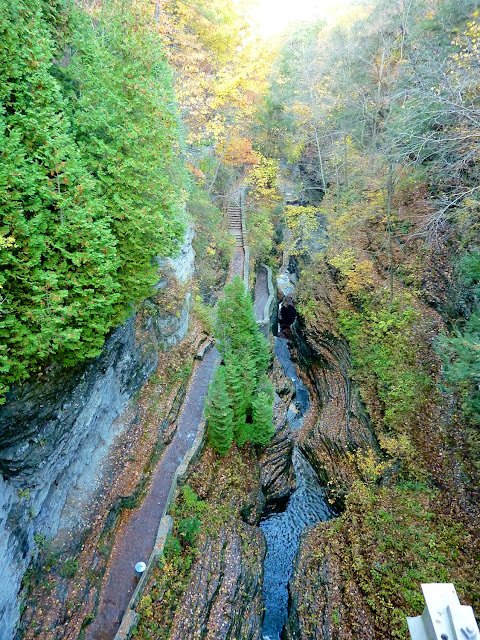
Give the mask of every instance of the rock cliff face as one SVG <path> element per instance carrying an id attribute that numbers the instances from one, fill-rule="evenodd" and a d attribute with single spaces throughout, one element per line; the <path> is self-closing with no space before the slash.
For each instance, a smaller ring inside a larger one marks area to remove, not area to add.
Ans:
<path id="1" fill-rule="evenodd" d="M 358 389 L 349 376 L 350 356 L 347 346 L 336 333 L 333 313 L 335 290 L 328 281 L 318 292 L 317 302 L 320 308 L 318 324 L 310 324 L 307 331 L 300 318 L 291 328 L 290 339 L 295 348 L 294 354 L 301 368 L 308 378 L 314 412 L 312 418 L 306 422 L 295 443 L 308 459 L 320 480 L 326 486 L 330 500 L 338 510 L 342 510 L 345 498 L 358 474 L 353 462 L 346 454 L 359 448 L 379 448 L 366 411 L 360 398 Z M 323 551 L 327 542 L 322 536 L 327 531 L 325 523 L 320 523 L 303 531 L 289 586 L 289 614 L 284 633 L 285 640 L 305 640 L 309 638 L 327 639 L 337 637 L 335 624 L 339 603 L 346 597 L 339 587 L 341 583 L 338 565 Z M 366 621 L 364 634 L 359 633 L 358 638 L 372 637 Z M 348 584 L 348 588 L 354 593 L 355 585 Z M 363 612 L 358 613 L 363 621 Z"/>
<path id="2" fill-rule="evenodd" d="M 265 502 L 263 509 L 263 516 L 280 509 L 284 508 L 295 487 L 295 475 L 292 462 L 293 444 L 293 437 L 287 419 L 288 403 L 276 395 L 274 409 L 274 420 L 276 427 L 276 433 L 266 449 L 260 460 L 260 469 L 261 487 Z"/>
<path id="3" fill-rule="evenodd" d="M 213 640 L 222 640 L 240 638 L 244 640 L 261 640 L 262 636 L 261 628 L 263 616 L 262 585 L 262 565 L 266 549 L 263 534 L 258 528 L 244 523 L 239 523 L 235 526 L 222 528 L 218 536 L 208 536 L 198 551 L 198 558 L 192 570 L 192 578 L 182 600 L 180 611 L 176 616 L 169 636 L 170 640 L 187 640 L 203 637 Z"/>
<path id="4" fill-rule="evenodd" d="M 308 377 L 316 398 L 317 416 L 303 431 L 297 444 L 313 466 L 322 484 L 331 486 L 330 499 L 334 500 L 336 509 L 342 509 L 344 498 L 352 482 L 357 476 L 357 470 L 345 463 L 345 454 L 360 447 L 370 447 L 377 451 L 378 445 L 367 414 L 359 395 L 358 389 L 349 377 L 350 356 L 346 346 L 328 323 L 328 315 L 323 315 L 325 324 L 315 332 L 304 333 L 301 324 L 294 325 L 291 336 L 301 367 Z"/>
<path id="5" fill-rule="evenodd" d="M 44 371 L 41 377 L 12 389 L 0 411 L 0 526 L 2 533 L 0 540 L 0 638 L 7 640 L 13 636 L 19 613 L 17 597 L 23 574 L 36 550 L 36 540 L 50 538 L 79 526 L 88 526 L 88 503 L 106 479 L 109 470 L 102 465 L 115 439 L 126 426 L 119 417 L 130 399 L 134 396 L 156 368 L 160 350 L 170 347 L 184 337 L 188 327 L 189 303 L 188 281 L 193 271 L 192 228 L 186 235 L 181 254 L 176 260 L 159 261 L 160 289 L 175 278 L 184 295 L 178 298 L 175 313 L 159 308 L 154 300 L 148 301 L 144 308 L 111 334 L 98 358 L 67 371 L 54 364 Z"/>

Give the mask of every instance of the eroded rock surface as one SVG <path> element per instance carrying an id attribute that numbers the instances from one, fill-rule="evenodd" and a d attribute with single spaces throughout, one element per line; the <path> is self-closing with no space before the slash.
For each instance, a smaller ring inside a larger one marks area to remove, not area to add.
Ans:
<path id="1" fill-rule="evenodd" d="M 263 573 L 261 569 L 266 549 L 263 534 L 258 528 L 244 523 L 238 523 L 234 528 L 224 527 L 216 537 L 208 536 L 199 549 L 192 571 L 189 585 L 175 616 L 169 640 L 187 640 L 202 637 L 212 640 L 262 640 L 263 603 L 262 598 L 262 583 Z"/>
<path id="2" fill-rule="evenodd" d="M 289 395 L 286 402 L 277 395 L 275 399 L 274 412 L 274 420 L 276 427 L 276 433 L 267 447 L 260 459 L 260 466 L 261 488 L 266 501 L 263 510 L 263 516 L 284 507 L 295 486 L 295 475 L 292 461 L 293 447 L 293 437 L 287 420 L 288 402 Z"/>
<path id="3" fill-rule="evenodd" d="M 178 272 L 180 294 L 177 298 L 178 308 L 175 314 L 159 307 L 161 301 L 150 301 L 140 313 L 131 317 L 110 335 L 99 357 L 73 368 L 63 369 L 54 363 L 37 378 L 11 389 L 5 405 L 0 408 L 0 525 L 3 533 L 0 542 L 0 638 L 7 640 L 13 636 L 19 615 L 17 596 L 23 575 L 35 551 L 39 535 L 44 540 L 56 536 L 63 528 L 67 531 L 89 524 L 84 518 L 90 499 L 108 479 L 109 470 L 103 467 L 103 462 L 117 436 L 128 426 L 128 422 L 119 419 L 129 400 L 135 395 L 157 367 L 159 352 L 179 341 L 187 330 L 190 298 L 188 279 L 193 269 L 192 230 L 188 231 L 180 257 L 175 261 L 163 261 L 159 264 L 170 279 L 175 278 Z"/>
<path id="4" fill-rule="evenodd" d="M 324 485 L 336 486 L 330 496 L 338 509 L 342 509 L 344 498 L 357 474 L 353 464 L 349 465 L 346 453 L 361 448 L 372 448 L 378 451 L 378 445 L 357 388 L 349 376 L 350 358 L 347 347 L 328 325 L 328 315 L 326 324 L 315 333 L 303 334 L 297 325 L 292 332 L 292 337 L 302 369 L 306 372 L 316 398 L 317 418 L 308 425 L 296 443 L 310 462 Z"/>

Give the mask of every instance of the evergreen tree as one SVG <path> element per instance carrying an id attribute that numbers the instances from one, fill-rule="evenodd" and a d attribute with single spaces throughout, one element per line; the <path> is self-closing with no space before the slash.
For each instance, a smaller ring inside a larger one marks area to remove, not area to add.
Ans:
<path id="1" fill-rule="evenodd" d="M 242 280 L 239 276 L 235 276 L 231 283 L 227 284 L 224 290 L 224 298 L 218 301 L 216 329 L 215 334 L 218 340 L 218 348 L 224 359 L 228 352 L 236 352 L 242 354 L 242 359 L 247 352 L 253 358 L 258 372 L 265 371 L 268 367 L 271 359 L 269 343 L 259 331 L 256 321 L 251 297 Z"/>
<path id="2" fill-rule="evenodd" d="M 72 363 L 98 353 L 113 316 L 118 294 L 115 276 L 118 265 L 115 240 L 105 217 L 105 210 L 73 136 L 60 86 L 50 71 L 56 47 L 51 34 L 51 21 L 56 9 L 36 0 L 27 4 L 18 0 L 6 0 L 0 4 L 0 204 L 2 211 L 1 235 L 12 238 L 13 242 L 0 245 L 1 273 L 0 341 L 2 345 L 2 371 L 6 383 L 26 377 L 32 369 L 55 354 L 60 354 L 65 362 Z"/>
<path id="3" fill-rule="evenodd" d="M 235 441 L 241 446 L 250 439 L 250 426 L 247 422 L 247 412 L 251 404 L 251 396 L 254 385 L 254 379 L 250 382 L 247 378 L 255 374 L 251 367 L 245 369 L 237 354 L 230 354 L 225 361 L 225 368 L 228 391 L 233 411 L 233 430 Z"/>
<path id="4" fill-rule="evenodd" d="M 266 394 L 269 399 L 270 403 L 274 402 L 275 395 L 274 388 L 270 380 L 266 374 L 261 374 L 258 385 L 257 390 Z"/>
<path id="5" fill-rule="evenodd" d="M 273 423 L 273 407 L 269 396 L 264 391 L 260 391 L 254 397 L 252 405 L 252 417 L 253 421 L 252 428 L 251 439 L 254 444 L 267 445 L 275 433 L 275 426 Z"/>
<path id="6" fill-rule="evenodd" d="M 141 301 L 149 295 L 157 279 L 157 266 L 152 257 L 174 255 L 183 231 L 181 219 L 182 196 L 180 190 L 185 176 L 179 152 L 178 118 L 172 85 L 171 72 L 163 55 L 162 45 L 152 19 L 142 2 L 127 3 L 123 0 L 105 0 L 95 21 L 80 8 L 75 9 L 73 15 L 73 57 L 61 78 L 66 88 L 71 87 L 71 116 L 75 125 L 77 140 L 91 172 L 96 178 L 117 243 L 120 262 L 117 276 L 120 286 L 120 296 L 116 319 L 120 321 L 131 311 L 131 301 Z"/>
<path id="7" fill-rule="evenodd" d="M 233 426 L 234 414 L 230 404 L 230 398 L 228 392 L 226 380 L 226 367 L 219 366 L 215 375 L 214 381 L 210 384 L 207 404 L 206 409 L 206 416 L 208 428 L 208 437 L 209 443 L 216 451 L 222 455 L 226 455 L 230 451 L 233 440 Z"/>
<path id="8" fill-rule="evenodd" d="M 247 349 L 250 351 L 258 333 L 251 297 L 246 289 L 240 276 L 235 276 L 232 281 L 224 287 L 224 297 L 218 302 L 217 311 L 217 321 L 215 334 L 218 340 L 218 349 L 223 357 L 228 352 L 243 352 Z"/>
<path id="9" fill-rule="evenodd" d="M 133 303 L 147 298 L 156 279 L 155 255 L 173 255 L 183 230 L 181 219 L 183 170 L 174 97 L 169 69 L 146 1 L 104 0 L 100 9 L 59 0 L 6 0 L 0 3 L 0 205 L 2 212 L 0 227 L 0 374 L 0 402 L 8 384 L 27 377 L 54 358 L 69 366 L 99 354 L 106 334 L 132 311 Z"/>
<path id="10" fill-rule="evenodd" d="M 249 441 L 259 444 L 266 444 L 275 431 L 272 421 L 274 395 L 272 386 L 265 373 L 270 361 L 270 350 L 268 342 L 259 331 L 254 315 L 253 304 L 241 278 L 236 277 L 224 288 L 225 296 L 218 304 L 215 335 L 218 341 L 218 347 L 224 362 L 222 377 L 225 381 L 228 400 L 223 396 L 221 401 L 213 400 L 213 396 L 218 398 L 220 393 L 220 382 L 209 393 L 208 407 L 213 403 L 223 418 L 223 411 L 228 404 L 232 411 L 230 425 L 232 430 L 228 432 L 224 443 L 214 444 L 224 436 L 216 435 L 219 427 L 215 426 L 214 437 L 209 439 L 213 447 L 221 453 L 230 449 L 232 435 L 237 445 L 242 446 Z M 227 434 L 227 427 L 222 423 L 221 434 Z M 209 416 L 211 411 L 210 407 L 207 411 Z M 214 424 L 218 422 L 215 417 Z"/>
<path id="11" fill-rule="evenodd" d="M 271 360 L 270 346 L 268 341 L 256 326 L 256 331 L 252 337 L 252 341 L 250 350 L 256 364 L 257 370 L 260 373 L 267 370 Z"/>

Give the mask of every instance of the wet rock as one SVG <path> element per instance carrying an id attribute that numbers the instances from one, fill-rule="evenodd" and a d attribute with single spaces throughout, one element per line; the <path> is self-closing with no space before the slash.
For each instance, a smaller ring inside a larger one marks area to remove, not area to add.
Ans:
<path id="1" fill-rule="evenodd" d="M 261 470 L 260 474 L 262 491 L 265 497 L 265 504 L 263 508 L 263 516 L 267 515 L 272 512 L 280 510 L 284 507 L 295 487 L 295 475 L 292 461 L 293 447 L 293 437 L 287 421 L 287 404 L 277 396 L 274 405 L 274 422 L 276 426 L 276 433 L 262 455 L 259 461 Z"/>
<path id="2" fill-rule="evenodd" d="M 262 565 L 266 550 L 263 534 L 258 528 L 242 523 L 237 523 L 234 528 L 222 528 L 217 537 L 208 537 L 200 547 L 192 571 L 188 587 L 177 610 L 168 640 L 188 640 L 201 637 L 211 640 L 261 640 L 263 612 L 262 591 L 263 570 Z"/>
<path id="3" fill-rule="evenodd" d="M 273 365 L 272 380 L 274 387 L 275 391 L 281 398 L 285 398 L 286 402 L 290 400 L 293 396 L 295 392 L 295 387 L 291 379 L 286 376 L 282 367 L 278 360 L 275 357 Z M 288 398 L 284 397 L 288 396 Z"/>

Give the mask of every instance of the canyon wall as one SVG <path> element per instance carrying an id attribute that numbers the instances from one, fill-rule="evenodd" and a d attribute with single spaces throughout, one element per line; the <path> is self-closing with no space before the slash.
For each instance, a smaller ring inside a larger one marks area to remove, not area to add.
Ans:
<path id="1" fill-rule="evenodd" d="M 159 279 L 155 295 L 110 335 L 99 357 L 73 368 L 64 369 L 54 362 L 36 378 L 11 389 L 5 405 L 0 408 L 0 574 L 0 637 L 4 640 L 12 638 L 19 616 L 18 594 L 24 573 L 41 542 L 56 537 L 67 538 L 72 531 L 87 528 L 92 515 L 90 506 L 114 471 L 108 463 L 108 454 L 118 437 L 128 426 L 128 421 L 122 419 L 122 411 L 155 370 L 162 352 L 178 343 L 185 336 L 188 326 L 191 294 L 189 290 L 194 267 L 194 253 L 191 244 L 194 232 L 193 227 L 188 227 L 178 258 L 171 260 L 158 259 Z M 176 290 L 173 302 L 169 296 L 171 286 Z"/>

